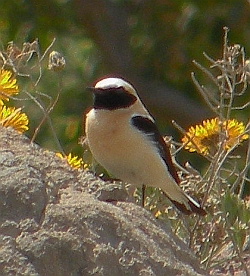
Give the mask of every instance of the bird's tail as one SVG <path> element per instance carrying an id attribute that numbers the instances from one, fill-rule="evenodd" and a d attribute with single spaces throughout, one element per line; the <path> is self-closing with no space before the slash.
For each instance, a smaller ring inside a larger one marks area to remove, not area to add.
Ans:
<path id="1" fill-rule="evenodd" d="M 163 191 L 164 193 L 175 206 L 175 207 L 183 213 L 187 215 L 189 215 L 193 213 L 196 213 L 202 216 L 204 216 L 207 214 L 205 210 L 201 207 L 199 203 L 198 203 L 192 198 L 190 196 L 183 192 L 184 195 L 186 200 L 185 203 L 181 203 L 177 201 L 172 199 Z"/>

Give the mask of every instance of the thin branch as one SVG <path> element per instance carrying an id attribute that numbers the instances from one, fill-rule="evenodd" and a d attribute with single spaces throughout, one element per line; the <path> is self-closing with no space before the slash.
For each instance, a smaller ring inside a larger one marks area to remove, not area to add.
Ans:
<path id="1" fill-rule="evenodd" d="M 213 106 L 213 105 L 210 101 L 207 95 L 204 91 L 199 83 L 196 79 L 193 72 L 191 73 L 191 77 L 198 91 L 201 94 L 205 101 L 213 112 L 218 115 L 219 114 L 218 112 L 218 108 Z"/>

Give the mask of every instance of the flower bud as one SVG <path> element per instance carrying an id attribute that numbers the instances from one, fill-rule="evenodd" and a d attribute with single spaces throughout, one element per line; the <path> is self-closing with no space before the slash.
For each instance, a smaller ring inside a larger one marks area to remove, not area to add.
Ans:
<path id="1" fill-rule="evenodd" d="M 48 67 L 49 70 L 58 71 L 60 71 L 64 69 L 66 63 L 65 59 L 60 53 L 56 51 L 52 51 L 49 56 L 49 60 Z"/>

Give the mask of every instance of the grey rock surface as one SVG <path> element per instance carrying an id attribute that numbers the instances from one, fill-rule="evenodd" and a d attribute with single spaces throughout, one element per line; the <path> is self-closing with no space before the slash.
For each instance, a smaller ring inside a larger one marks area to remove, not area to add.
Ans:
<path id="1" fill-rule="evenodd" d="M 79 170 L 73 170 L 53 153 L 45 150 L 34 144 L 30 144 L 29 139 L 10 129 L 0 128 L 0 275 L 81 276 L 79 275 L 129 276 L 204 275 L 206 274 L 185 244 L 174 236 L 170 229 L 157 220 L 147 211 L 129 201 L 126 193 L 119 186 L 96 179 L 92 174 Z M 120 201 L 110 203 L 106 201 L 109 197 Z"/>

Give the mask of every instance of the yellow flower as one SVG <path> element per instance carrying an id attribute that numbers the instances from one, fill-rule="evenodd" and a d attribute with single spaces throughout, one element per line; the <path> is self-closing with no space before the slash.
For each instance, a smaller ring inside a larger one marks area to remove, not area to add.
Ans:
<path id="1" fill-rule="evenodd" d="M 28 130 L 28 125 L 29 121 L 27 116 L 25 113 L 21 113 L 21 108 L 16 109 L 15 107 L 8 107 L 4 105 L 0 105 L 0 125 L 4 126 L 5 127 L 11 127 L 18 131 L 19 133 L 23 133 L 24 131 Z"/>
<path id="2" fill-rule="evenodd" d="M 17 84 L 17 80 L 14 78 L 12 78 L 12 74 L 10 71 L 1 69 L 0 72 L 0 100 L 6 100 L 8 101 L 10 96 L 16 94 L 18 94 L 19 90 L 19 88 Z"/>
<path id="3" fill-rule="evenodd" d="M 245 133 L 245 127 L 243 123 L 238 121 L 234 119 L 226 121 L 223 122 L 223 129 L 225 129 L 226 136 L 226 140 L 224 146 L 226 150 L 230 149 L 244 140 L 247 140 L 249 137 L 249 135 Z"/>
<path id="4" fill-rule="evenodd" d="M 249 138 L 249 135 L 245 133 L 245 127 L 242 122 L 238 122 L 237 120 L 233 119 L 220 122 L 218 118 L 212 118 L 214 119 L 202 121 L 202 124 L 191 126 L 182 139 L 182 142 L 185 148 L 191 152 L 197 152 L 204 155 L 211 154 L 213 155 L 218 149 L 220 140 L 222 143 L 224 150 L 228 150 L 236 146 L 241 142 Z"/>
<path id="5" fill-rule="evenodd" d="M 72 154 L 71 153 L 65 156 L 60 153 L 56 153 L 57 156 L 63 159 L 65 159 L 70 166 L 75 169 L 78 169 L 82 167 L 85 168 L 83 169 L 87 168 L 87 165 L 83 162 L 82 158 L 80 158 L 77 156 L 72 156 Z"/>

